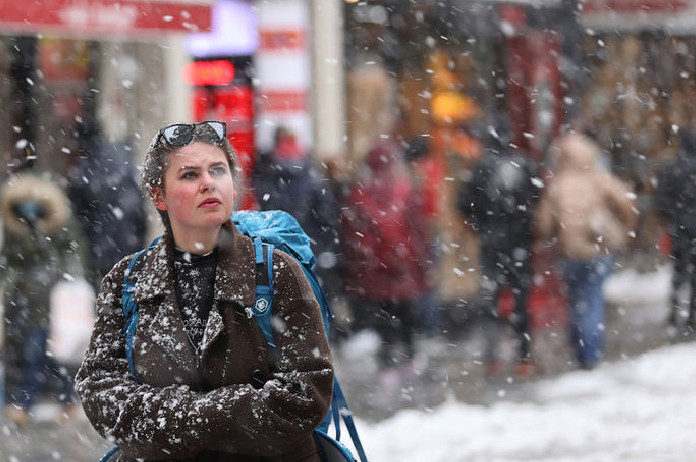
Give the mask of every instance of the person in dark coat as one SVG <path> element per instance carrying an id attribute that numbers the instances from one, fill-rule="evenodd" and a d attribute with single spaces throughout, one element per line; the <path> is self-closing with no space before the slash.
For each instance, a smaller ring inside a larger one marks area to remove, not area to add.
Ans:
<path id="1" fill-rule="evenodd" d="M 313 434 L 328 412 L 332 398 L 333 365 L 319 305 L 298 261 L 276 248 L 273 258 L 274 297 L 273 301 L 275 352 L 273 359 L 256 320 L 247 316 L 246 309 L 254 304 L 256 280 L 255 248 L 252 239 L 240 233 L 230 218 L 236 195 L 235 167 L 237 162 L 222 122 L 211 121 L 194 124 L 177 124 L 161 129 L 149 148 L 141 176 L 141 188 L 150 194 L 166 229 L 162 239 L 144 255 L 132 298 L 139 304 L 137 326 L 132 345 L 134 376 L 130 370 L 123 331 L 125 320 L 121 303 L 124 274 L 133 256 L 122 259 L 104 279 L 97 303 L 97 317 L 91 343 L 75 382 L 86 414 L 98 434 L 118 445 L 115 461 L 166 461 L 215 462 L 270 461 L 321 462 Z"/>
<path id="2" fill-rule="evenodd" d="M 82 141 L 82 146 L 78 151 L 76 161 L 69 171 L 67 192 L 75 210 L 75 214 L 89 243 L 91 267 L 90 281 L 97 289 L 102 278 L 122 256 L 137 251 L 146 244 L 147 218 L 144 199 L 137 185 L 135 167 L 129 159 L 127 144 L 110 144 L 98 136 Z"/>
<path id="3" fill-rule="evenodd" d="M 53 287 L 65 277 L 71 279 L 83 276 L 86 251 L 85 240 L 71 214 L 70 204 L 63 190 L 45 174 L 25 170 L 11 176 L 0 191 L 0 208 L 3 221 L 3 243 L 0 255 L 0 277 L 5 302 L 4 319 L 5 337 L 3 359 L 7 367 L 5 417 L 18 424 L 31 423 L 33 409 L 43 391 L 47 389 L 47 379 L 56 376 L 60 385 L 59 394 L 67 417 L 72 413 L 74 394 L 71 380 L 60 365 L 47 355 L 47 343 L 51 322 L 50 294 Z"/>
<path id="4" fill-rule="evenodd" d="M 486 150 L 482 158 L 473 166 L 470 179 L 459 190 L 458 207 L 468 223 L 478 232 L 480 241 L 481 299 L 484 306 L 484 322 L 488 339 L 487 361 L 490 374 L 496 374 L 499 364 L 497 349 L 500 333 L 498 305 L 502 290 L 508 285 L 511 289 L 514 299 L 514 310 L 510 317 L 510 322 L 516 334 L 518 343 L 517 372 L 520 376 L 532 374 L 531 339 L 528 310 L 528 299 L 533 280 L 532 259 L 533 220 L 534 208 L 540 194 L 540 181 L 537 176 L 537 166 L 530 158 L 513 150 L 509 143 L 496 133 L 490 133 Z"/>
<path id="5" fill-rule="evenodd" d="M 655 194 L 656 208 L 667 226 L 671 241 L 671 255 L 673 263 L 670 298 L 670 312 L 667 320 L 669 325 L 676 327 L 681 323 L 679 292 L 684 285 L 689 286 L 689 307 L 686 325 L 692 331 L 696 330 L 696 131 L 692 128 L 682 129 L 681 138 L 677 155 L 674 160 L 661 166 L 657 175 L 657 185 Z"/>
<path id="6" fill-rule="evenodd" d="M 306 150 L 301 147 L 295 134 L 285 127 L 279 127 L 276 132 L 273 150 L 261 154 L 257 160 L 252 177 L 252 182 L 260 210 L 282 210 L 292 215 L 311 239 L 312 250 L 317 259 L 316 272 L 329 299 L 336 297 L 340 291 L 340 278 L 337 254 L 340 252 L 339 239 L 340 210 L 333 188 L 328 181 L 324 181 L 313 166 Z"/>

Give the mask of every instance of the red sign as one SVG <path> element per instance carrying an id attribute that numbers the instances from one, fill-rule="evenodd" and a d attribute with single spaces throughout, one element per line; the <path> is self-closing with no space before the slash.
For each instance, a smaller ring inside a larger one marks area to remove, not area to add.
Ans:
<path id="1" fill-rule="evenodd" d="M 235 69 L 233 63 L 228 60 L 217 60 L 213 61 L 198 61 L 186 64 L 182 71 L 183 80 L 190 85 L 207 86 L 223 86 L 231 84 L 234 80 L 235 74 Z"/>
<path id="2" fill-rule="evenodd" d="M 305 38 L 304 31 L 296 29 L 287 29 L 285 30 L 262 30 L 260 33 L 260 48 L 267 51 L 278 51 L 301 50 L 305 47 Z"/>
<path id="3" fill-rule="evenodd" d="M 0 0 L 0 30 L 5 31 L 37 32 L 48 31 L 73 35 L 159 35 L 169 32 L 206 32 L 211 30 L 211 6 L 200 1 L 186 2 L 150 0 L 33 0 L 29 1 L 7 0 Z"/>
<path id="4" fill-rule="evenodd" d="M 289 90 L 285 91 L 277 90 L 264 90 L 259 99 L 259 103 L 265 111 L 272 112 L 290 112 L 307 111 L 309 106 L 309 99 L 307 93 L 302 90 Z"/>

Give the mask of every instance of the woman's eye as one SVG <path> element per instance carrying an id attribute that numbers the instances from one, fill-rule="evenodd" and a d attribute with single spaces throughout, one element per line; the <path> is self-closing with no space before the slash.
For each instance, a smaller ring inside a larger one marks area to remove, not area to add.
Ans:
<path id="1" fill-rule="evenodd" d="M 211 170 L 211 175 L 223 175 L 227 172 L 226 168 L 221 166 L 222 167 L 216 167 L 212 169 Z"/>
<path id="2" fill-rule="evenodd" d="M 183 172 L 180 177 L 182 179 L 190 179 L 195 178 L 197 177 L 197 173 L 194 171 L 185 171 L 187 172 Z"/>

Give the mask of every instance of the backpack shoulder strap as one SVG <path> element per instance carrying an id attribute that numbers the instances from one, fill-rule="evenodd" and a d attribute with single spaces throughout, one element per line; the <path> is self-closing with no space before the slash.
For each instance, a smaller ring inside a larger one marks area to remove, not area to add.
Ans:
<path id="1" fill-rule="evenodd" d="M 135 379 L 136 377 L 133 359 L 133 343 L 138 321 L 138 306 L 134 299 L 134 293 L 137 280 L 137 276 L 144 263 L 144 258 L 140 258 L 155 246 L 160 241 L 159 237 L 153 241 L 151 245 L 143 249 L 136 253 L 129 263 L 124 275 L 122 289 L 122 308 L 125 320 L 123 329 L 123 333 L 125 340 L 125 351 L 131 374 Z"/>
<path id="2" fill-rule="evenodd" d="M 273 256 L 274 246 L 270 244 L 266 244 L 258 237 L 254 237 L 256 272 L 256 277 L 255 300 L 253 306 L 246 308 L 247 316 L 255 318 L 267 343 L 270 357 L 272 362 L 275 362 L 275 345 L 272 324 L 272 305 L 274 292 L 273 261 Z"/>

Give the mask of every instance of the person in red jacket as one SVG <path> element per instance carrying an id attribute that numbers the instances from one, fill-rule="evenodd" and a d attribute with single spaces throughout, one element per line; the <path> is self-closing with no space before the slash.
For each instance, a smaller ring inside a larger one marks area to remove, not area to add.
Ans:
<path id="1" fill-rule="evenodd" d="M 405 163 L 401 146 L 394 141 L 384 141 L 377 144 L 367 155 L 363 177 L 350 188 L 345 199 L 342 220 L 343 264 L 345 292 L 351 304 L 356 331 L 371 328 L 378 333 L 382 341 L 379 356 L 381 367 L 397 367 L 403 358 L 414 359 L 414 331 L 418 326 L 418 301 L 429 289 L 426 272 L 431 257 L 424 235 L 423 202 L 418 200 Z"/>

